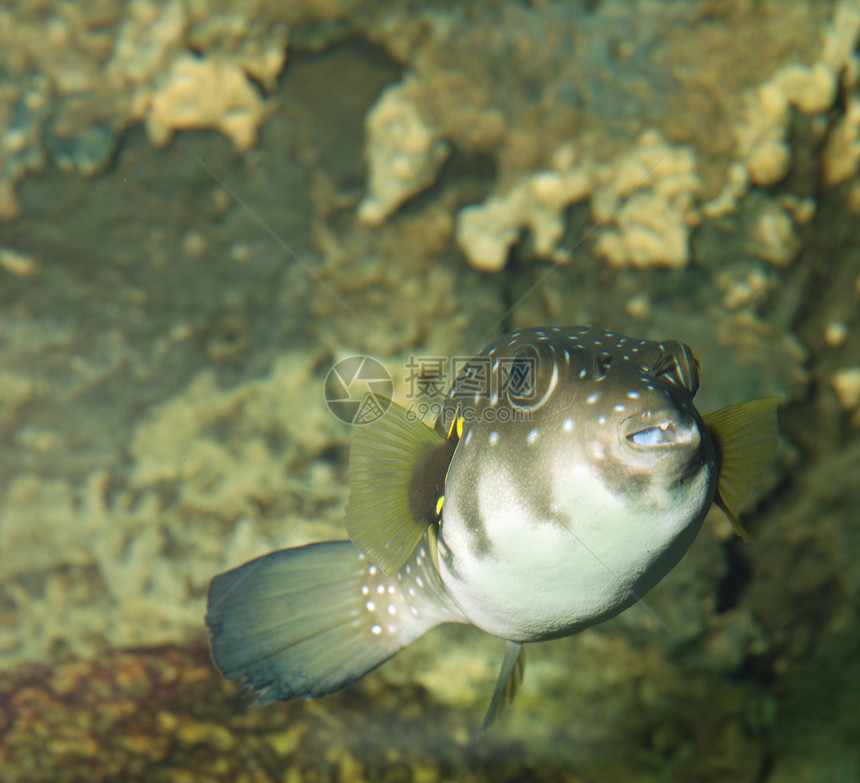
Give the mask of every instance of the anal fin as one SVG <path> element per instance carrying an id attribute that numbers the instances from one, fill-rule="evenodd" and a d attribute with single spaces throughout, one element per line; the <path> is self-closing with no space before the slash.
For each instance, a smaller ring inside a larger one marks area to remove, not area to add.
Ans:
<path id="1" fill-rule="evenodd" d="M 481 733 L 487 730 L 513 701 L 524 676 L 525 666 L 525 648 L 522 642 L 507 641 L 506 645 L 505 654 L 492 698 L 487 712 L 480 728 Z"/>

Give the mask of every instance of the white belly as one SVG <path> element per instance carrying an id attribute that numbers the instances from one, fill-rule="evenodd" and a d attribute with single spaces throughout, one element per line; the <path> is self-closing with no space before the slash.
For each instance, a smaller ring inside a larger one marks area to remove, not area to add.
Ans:
<path id="1" fill-rule="evenodd" d="M 707 470 L 703 469 L 686 488 L 682 501 L 665 508 L 654 502 L 631 504 L 627 498 L 612 494 L 587 467 L 565 468 L 553 480 L 553 506 L 532 494 L 530 489 L 498 471 L 484 471 L 479 480 L 480 516 L 490 551 L 475 548 L 475 533 L 457 509 L 446 506 L 440 537 L 440 572 L 444 583 L 470 621 L 491 634 L 517 641 L 533 641 L 572 633 L 613 616 L 639 599 L 677 563 L 694 539 L 708 506 L 709 480 Z"/>

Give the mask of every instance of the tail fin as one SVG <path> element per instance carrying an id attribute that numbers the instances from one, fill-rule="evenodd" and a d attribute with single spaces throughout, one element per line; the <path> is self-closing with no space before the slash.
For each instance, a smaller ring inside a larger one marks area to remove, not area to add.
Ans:
<path id="1" fill-rule="evenodd" d="M 320 543 L 273 552 L 215 577 L 210 584 L 206 622 L 210 633 L 214 660 L 222 674 L 256 696 L 260 704 L 302 696 L 318 697 L 349 686 L 437 624 L 450 621 L 464 621 L 447 594 L 424 546 L 419 546 L 401 570 L 389 577 L 369 562 L 350 541 Z"/>

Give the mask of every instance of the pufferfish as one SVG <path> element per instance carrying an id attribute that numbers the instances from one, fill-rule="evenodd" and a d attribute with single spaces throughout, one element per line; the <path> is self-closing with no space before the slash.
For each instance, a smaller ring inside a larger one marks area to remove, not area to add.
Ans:
<path id="1" fill-rule="evenodd" d="M 659 342 L 630 338 L 592 326 L 525 329 L 502 336 L 463 366 L 448 392 L 433 429 L 393 401 L 377 400 L 386 413 L 374 423 L 356 427 L 350 454 L 350 495 L 345 516 L 350 541 L 329 541 L 275 551 L 214 577 L 210 586 L 206 619 L 217 669 L 263 703 L 329 694 L 352 684 L 440 623 L 468 623 L 506 641 L 506 652 L 482 730 L 512 701 L 524 674 L 524 644 L 571 635 L 609 619 L 636 603 L 677 564 L 694 540 L 711 505 L 717 503 L 743 538 L 748 537 L 736 519 L 740 506 L 771 460 L 777 444 L 776 398 L 741 403 L 701 416 L 692 403 L 699 385 L 699 364 L 689 346 L 673 340 Z"/>

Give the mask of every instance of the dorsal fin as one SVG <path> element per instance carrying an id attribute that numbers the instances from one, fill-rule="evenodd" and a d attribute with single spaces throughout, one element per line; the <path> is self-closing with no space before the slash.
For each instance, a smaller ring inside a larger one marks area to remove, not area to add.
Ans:
<path id="1" fill-rule="evenodd" d="M 506 645 L 505 654 L 490 705 L 480 728 L 481 733 L 487 730 L 513 701 L 523 679 L 525 667 L 525 647 L 521 642 L 507 641 Z"/>
<path id="2" fill-rule="evenodd" d="M 719 465 L 719 475 L 716 502 L 730 520 L 736 533 L 747 542 L 753 540 L 737 519 L 741 506 L 754 486 L 758 483 L 773 457 L 778 443 L 778 425 L 776 412 L 780 398 L 772 397 L 728 406 L 703 416 L 704 421 L 714 438 L 718 453 Z"/>
<path id="3" fill-rule="evenodd" d="M 371 561 L 388 574 L 393 574 L 404 564 L 420 541 L 428 525 L 437 518 L 435 511 L 438 499 L 444 490 L 444 479 L 456 441 L 447 441 L 413 414 L 395 402 L 379 397 L 384 414 L 375 421 L 356 428 L 350 451 L 350 495 L 346 510 L 346 527 L 351 539 Z"/>

